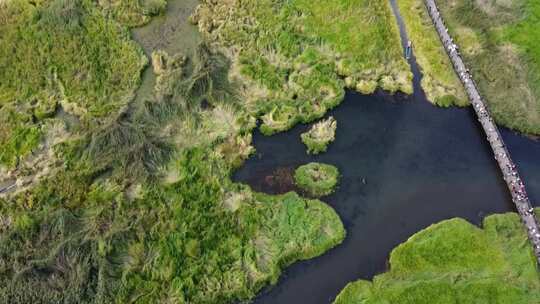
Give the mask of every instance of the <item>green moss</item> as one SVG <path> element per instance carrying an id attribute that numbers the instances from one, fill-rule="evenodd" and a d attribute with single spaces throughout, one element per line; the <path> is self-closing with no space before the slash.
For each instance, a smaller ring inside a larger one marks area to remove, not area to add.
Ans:
<path id="1" fill-rule="evenodd" d="M 409 37 L 413 44 L 415 56 L 420 67 L 423 76 L 421 85 L 430 101 L 437 105 L 445 107 L 454 105 L 461 106 L 465 106 L 469 104 L 462 85 L 454 71 L 451 62 L 444 49 L 428 14 L 424 1 L 420 0 L 401 0 L 397 2 L 399 6 L 400 13 L 403 18 Z"/>
<path id="2" fill-rule="evenodd" d="M 309 163 L 309 164 L 298 167 L 295 171 L 294 177 L 296 185 L 309 194 L 309 195 L 317 197 L 328 195 L 334 191 L 339 179 L 339 171 L 335 166 L 319 163 Z"/>
<path id="3" fill-rule="evenodd" d="M 337 124 L 336 120 L 332 117 L 330 117 L 323 121 L 317 123 L 312 126 L 310 130 L 302 134 L 301 135 L 302 142 L 307 146 L 307 152 L 313 154 L 318 154 L 326 151 L 329 144 L 334 141 Z"/>
<path id="4" fill-rule="evenodd" d="M 527 241 L 527 237 L 517 214 L 510 213 L 489 216 L 484 221 L 482 230 L 461 219 L 451 219 L 431 226 L 414 235 L 410 239 L 393 250 L 390 257 L 390 270 L 386 273 L 376 276 L 372 282 L 362 280 L 349 284 L 338 296 L 334 303 L 338 304 L 357 303 L 501 303 L 535 303 L 540 295 L 540 280 L 537 274 L 537 267 L 532 249 Z"/>
<path id="5" fill-rule="evenodd" d="M 539 24 L 540 6 L 537 1 L 526 0 L 499 2 L 465 1 L 461 0 L 450 3 L 446 1 L 437 1 L 443 16 L 449 28 L 450 34 L 455 37 L 465 61 L 469 67 L 481 93 L 485 98 L 495 119 L 498 123 L 515 130 L 525 133 L 535 135 L 540 134 L 540 54 L 537 47 L 540 40 Z"/>
<path id="6" fill-rule="evenodd" d="M 412 94 L 411 74 L 400 50 L 398 29 L 387 1 L 372 1 L 358 0 L 317 2 L 300 0 L 292 1 L 266 1 L 227 2 L 203 1 L 192 18 L 198 25 L 206 40 L 226 49 L 233 64 L 232 75 L 248 85 L 245 94 L 248 108 L 262 118 L 261 132 L 268 135 L 285 130 L 300 122 L 306 123 L 322 117 L 326 111 L 340 103 L 344 96 L 344 87 L 349 86 L 365 93 L 371 93 L 378 87 L 394 92 L 398 90 Z"/>

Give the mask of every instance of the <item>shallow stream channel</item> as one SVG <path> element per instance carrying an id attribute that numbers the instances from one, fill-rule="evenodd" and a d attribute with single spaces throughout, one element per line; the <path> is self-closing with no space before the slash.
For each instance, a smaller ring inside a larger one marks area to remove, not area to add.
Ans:
<path id="1" fill-rule="evenodd" d="M 318 258 L 297 263 L 286 269 L 277 285 L 269 288 L 256 299 L 253 303 L 296 303 L 331 303 L 339 292 L 347 283 L 360 279 L 371 279 L 388 268 L 387 261 L 392 249 L 418 231 L 444 219 L 460 217 L 478 225 L 486 215 L 514 211 L 514 207 L 490 148 L 471 108 L 453 108 L 445 109 L 433 106 L 426 99 L 419 85 L 421 76 L 413 56 L 409 61 L 414 74 L 415 93 L 411 96 L 389 95 L 381 91 L 369 96 L 348 92 L 342 104 L 327 114 L 337 120 L 336 140 L 329 147 L 327 152 L 317 156 L 309 156 L 299 136 L 311 126 L 300 125 L 287 132 L 268 137 L 255 132 L 254 145 L 257 151 L 234 175 L 234 180 L 248 184 L 258 192 L 281 193 L 296 189 L 291 181 L 291 175 L 298 166 L 314 161 L 337 165 L 341 174 L 340 186 L 335 193 L 322 199 L 337 211 L 346 227 L 347 237 L 341 245 Z M 540 207 L 540 143 L 501 128 L 502 135 L 526 185 L 533 204 Z M 402 40 L 407 42 L 405 31 L 400 21 Z"/>

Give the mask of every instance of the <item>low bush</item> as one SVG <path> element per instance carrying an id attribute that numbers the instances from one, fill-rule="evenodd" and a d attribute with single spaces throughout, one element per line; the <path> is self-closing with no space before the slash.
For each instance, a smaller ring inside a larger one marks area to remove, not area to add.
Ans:
<path id="1" fill-rule="evenodd" d="M 0 151 L 0 166 L 5 165 L 6 167 L 13 168 L 17 166 L 19 159 L 31 153 L 33 149 L 37 147 L 41 139 L 42 131 L 39 125 L 34 125 L 31 116 L 24 112 L 19 112 L 8 105 L 0 108 L 0 146 L 2 147 Z"/>

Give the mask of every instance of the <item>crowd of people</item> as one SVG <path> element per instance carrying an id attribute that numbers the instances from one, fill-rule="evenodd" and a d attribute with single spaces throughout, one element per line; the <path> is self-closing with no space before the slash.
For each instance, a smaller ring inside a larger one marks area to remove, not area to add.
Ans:
<path id="1" fill-rule="evenodd" d="M 448 29 L 444 23 L 436 6 L 434 1 L 428 1 L 429 12 L 434 20 L 435 25 L 452 60 L 453 65 L 465 87 L 480 121 L 487 135 L 487 139 L 490 143 L 493 149 L 495 157 L 499 164 L 511 192 L 512 198 L 517 207 L 522 219 L 525 224 L 530 238 L 533 244 L 539 262 L 540 264 L 540 229 L 535 217 L 534 209 L 531 205 L 523 183 L 518 173 L 515 165 L 510 158 L 507 150 L 494 123 L 477 90 L 470 72 L 464 64 L 460 56 L 458 47 L 448 33 Z"/>

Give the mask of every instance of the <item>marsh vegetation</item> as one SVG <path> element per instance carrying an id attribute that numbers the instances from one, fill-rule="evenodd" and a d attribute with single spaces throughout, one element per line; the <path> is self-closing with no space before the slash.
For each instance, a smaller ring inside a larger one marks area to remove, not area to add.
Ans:
<path id="1" fill-rule="evenodd" d="M 400 91 L 412 93 L 412 75 L 401 53 L 398 30 L 387 1 L 369 1 L 361 0 L 316 2 L 310 1 L 264 1 L 227 2 L 203 1 L 193 18 L 205 38 L 221 48 L 232 62 L 232 76 L 242 81 L 245 101 L 249 109 L 262 117 L 261 131 L 268 135 L 289 129 L 299 122 L 306 123 L 322 117 L 326 111 L 338 105 L 343 98 L 345 86 L 367 94 L 379 87 L 392 92 Z"/>
<path id="2" fill-rule="evenodd" d="M 40 175 L 12 192 L 0 193 L 0 303 L 226 303 L 249 300 L 267 284 L 275 284 L 283 268 L 296 261 L 316 257 L 340 243 L 346 237 L 343 225 L 335 210 L 319 200 L 307 199 L 293 192 L 277 195 L 262 194 L 230 180 L 231 173 L 253 153 L 252 132 L 260 120 L 262 133 L 269 135 L 318 119 L 342 101 L 346 87 L 368 94 L 380 88 L 393 92 L 411 93 L 411 72 L 402 57 L 396 25 L 387 1 L 350 0 L 346 1 L 203 1 L 192 17 L 205 41 L 187 27 L 187 16 L 195 2 L 179 0 L 112 1 L 64 0 L 38 1 L 16 0 L 0 2 L 0 174 L 17 172 L 14 177 Z M 313 197 L 331 194 L 338 182 L 339 171 L 331 165 L 309 164 L 296 170 L 296 182 Z M 336 122 L 327 119 L 303 137 L 312 153 L 323 151 L 334 138 Z M 143 68 L 149 80 L 139 90 Z M 47 157 L 46 165 L 34 166 L 35 161 Z M 167 5 L 175 8 L 175 14 L 166 14 Z M 150 23 L 147 28 L 130 29 Z"/>
<path id="3" fill-rule="evenodd" d="M 311 196 L 318 197 L 328 195 L 334 192 L 339 180 L 339 172 L 336 167 L 328 164 L 318 163 L 308 163 L 310 164 L 302 165 L 295 170 L 294 179 L 297 186 Z"/>
<path id="4" fill-rule="evenodd" d="M 413 44 L 414 53 L 422 74 L 422 78 L 421 85 L 426 94 L 428 100 L 437 105 L 445 107 L 452 106 L 465 106 L 469 105 L 468 98 L 459 79 L 455 73 L 452 65 L 442 45 L 425 7 L 424 1 L 420 0 L 399 0 L 397 3 L 399 8 L 399 12 L 403 18 L 409 38 Z"/>
<path id="5" fill-rule="evenodd" d="M 301 141 L 306 145 L 308 154 L 318 154 L 326 151 L 328 146 L 331 142 L 335 140 L 335 134 L 337 127 L 337 122 L 332 116 L 326 119 L 316 123 L 306 132 L 301 135 Z"/>
<path id="6" fill-rule="evenodd" d="M 146 63 L 146 59 L 137 45 L 129 39 L 127 30 L 113 21 L 103 17 L 102 13 L 91 1 L 69 0 L 42 2 L 35 4 L 21 0 L 0 3 L 0 27 L 2 31 L 0 38 L 0 79 L 0 145 L 7 148 L 0 151 L 0 164 L 11 169 L 15 167 L 20 157 L 26 155 L 38 145 L 48 125 L 46 120 L 52 117 L 59 106 L 89 123 L 99 123 L 109 116 L 119 112 L 131 99 L 139 83 L 141 70 Z"/>
<path id="7" fill-rule="evenodd" d="M 435 224 L 415 234 L 406 242 L 394 249 L 390 256 L 390 270 L 374 278 L 372 282 L 362 280 L 349 284 L 335 300 L 334 304 L 365 303 L 398 303 L 402 304 L 439 303 L 535 303 L 540 297 L 540 281 L 536 262 L 532 249 L 527 244 L 527 237 L 517 214 L 509 213 L 485 217 L 482 229 L 475 226 L 462 219 L 456 218 Z"/>
<path id="8" fill-rule="evenodd" d="M 26 188 L 1 195 L 0 203 L 0 303 L 50 303 L 54 302 L 97 303 L 128 302 L 225 303 L 252 298 L 264 285 L 277 282 L 282 268 L 299 259 L 307 259 L 321 254 L 343 240 L 345 232 L 338 215 L 323 202 L 303 198 L 294 193 L 276 196 L 255 193 L 249 187 L 232 183 L 230 173 L 252 152 L 250 132 L 255 126 L 255 118 L 240 101 L 237 85 L 228 80 L 229 60 L 201 43 L 193 52 L 173 53 L 158 49 L 152 51 L 151 71 L 156 77 L 150 92 L 134 99 L 141 71 L 147 60 L 138 45 L 129 39 L 127 27 L 148 22 L 146 17 L 158 13 L 161 3 L 123 2 L 97 4 L 83 0 L 57 0 L 36 5 L 21 0 L 0 4 L 10 13 L 2 15 L 0 25 L 7 34 L 2 36 L 3 79 L 0 83 L 3 100 L 1 117 L 12 124 L 3 124 L 2 139 L 15 141 L 2 147 L 2 163 L 18 169 L 18 159 L 32 153 L 42 139 L 39 132 L 49 120 L 66 123 L 56 116 L 58 107 L 76 116 L 79 122 L 69 135 L 52 147 L 56 168 Z M 15 60 L 6 53 L 16 48 Z M 51 114 L 36 115 L 42 107 Z"/>

